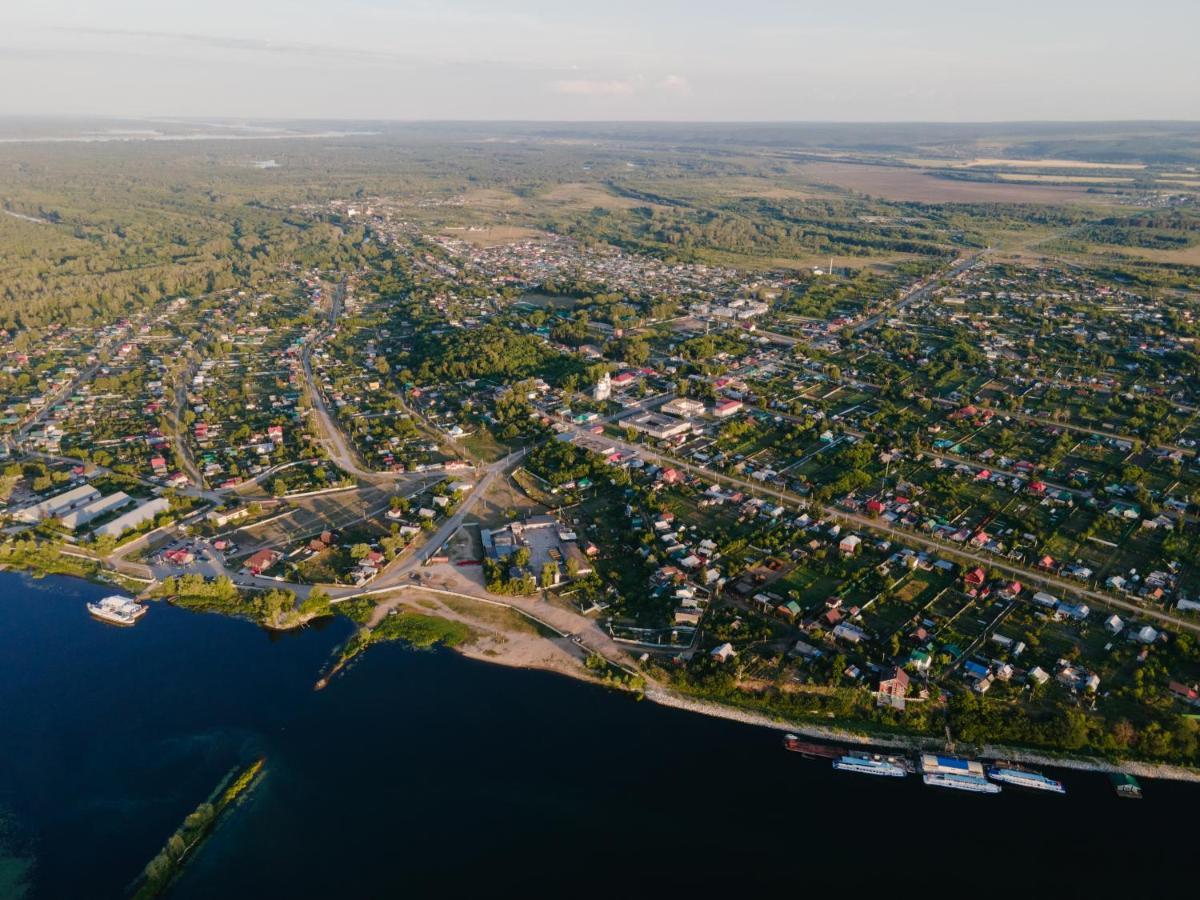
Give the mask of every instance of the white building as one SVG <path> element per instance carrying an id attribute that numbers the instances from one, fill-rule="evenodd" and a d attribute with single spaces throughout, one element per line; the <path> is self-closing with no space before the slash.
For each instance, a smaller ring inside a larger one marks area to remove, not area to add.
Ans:
<path id="1" fill-rule="evenodd" d="M 686 418 L 695 417 L 703 414 L 705 407 L 703 402 L 688 397 L 678 397 L 661 406 L 661 412 L 666 414 Z"/>
<path id="2" fill-rule="evenodd" d="M 74 531 L 106 513 L 120 508 L 133 501 L 126 493 L 119 491 L 103 497 L 61 516 L 64 526 Z"/>
<path id="3" fill-rule="evenodd" d="M 109 536 L 118 537 L 127 531 L 135 528 L 154 518 L 161 513 L 167 511 L 170 505 L 167 499 L 159 497 L 148 501 L 113 520 L 98 527 L 93 533 L 95 537 Z"/>
<path id="4" fill-rule="evenodd" d="M 839 543 L 839 548 L 840 552 L 850 555 L 856 553 L 861 543 L 861 538 L 852 534 L 842 537 Z"/>
<path id="5" fill-rule="evenodd" d="M 93 502 L 101 497 L 100 491 L 90 485 L 85 484 L 32 505 L 16 511 L 13 517 L 19 521 L 34 524 L 47 518 L 61 516 L 76 509 L 79 509 Z"/>
<path id="6" fill-rule="evenodd" d="M 710 653 L 711 657 L 720 662 L 724 662 L 736 655 L 732 644 L 726 642 L 713 649 Z"/>
<path id="7" fill-rule="evenodd" d="M 673 437 L 691 431 L 691 425 L 685 421 L 656 413 L 648 412 L 628 419 L 622 420 L 622 424 L 633 428 L 658 439 Z"/>

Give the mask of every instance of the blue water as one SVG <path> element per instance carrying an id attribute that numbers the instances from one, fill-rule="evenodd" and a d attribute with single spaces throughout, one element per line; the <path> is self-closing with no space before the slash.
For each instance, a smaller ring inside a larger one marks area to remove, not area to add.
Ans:
<path id="1" fill-rule="evenodd" d="M 0 573 L 0 843 L 0 857 L 33 859 L 29 897 L 118 898 L 176 827 L 230 769 L 265 754 L 269 766 L 262 784 L 201 849 L 170 894 L 180 898 L 492 896 L 519 890 L 532 896 L 631 895 L 687 890 L 908 890 L 923 885 L 939 896 L 951 887 L 967 896 L 1018 894 L 1037 886 L 1037 896 L 1108 896 L 1126 885 L 1148 889 L 1182 870 L 1177 840 L 1191 831 L 1200 793 L 1195 785 L 1147 782 L 1144 802 L 1117 800 L 1101 776 L 1065 771 L 1066 799 L 1007 790 L 989 798 L 925 788 L 917 779 L 876 779 L 842 773 L 780 750 L 778 733 L 669 710 L 556 676 L 490 666 L 447 653 L 378 646 L 322 693 L 311 685 L 351 626 L 343 621 L 277 638 L 249 624 L 155 605 L 134 629 L 116 629 L 88 618 L 83 603 L 108 591 L 76 580 Z"/>

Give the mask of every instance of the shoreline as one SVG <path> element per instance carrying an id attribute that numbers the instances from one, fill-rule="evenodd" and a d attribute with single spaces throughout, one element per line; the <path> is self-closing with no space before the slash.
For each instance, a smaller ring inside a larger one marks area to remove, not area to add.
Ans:
<path id="1" fill-rule="evenodd" d="M 832 725 L 782 719 L 771 715 L 686 695 L 657 685 L 647 684 L 639 696 L 660 706 L 784 733 L 790 732 L 833 743 L 904 750 L 908 751 L 944 749 L 936 739 L 918 735 L 884 734 L 875 735 Z M 1123 773 L 1152 779 L 1196 783 L 1200 783 L 1200 770 L 1174 764 L 1132 760 L 1118 761 L 1000 745 L 986 744 L 972 751 L 985 758 L 1033 765 L 1098 773 Z M 478 640 L 450 649 L 464 657 L 513 668 L 547 671 L 580 681 L 620 690 L 617 686 L 595 677 L 575 659 L 564 654 L 556 664 L 531 662 L 515 658 L 510 650 L 500 649 L 489 652 L 478 646 L 489 637 L 482 634 Z M 534 638 L 534 642 L 547 643 L 543 638 Z"/>
<path id="2" fill-rule="evenodd" d="M 474 640 L 448 649 L 466 658 L 511 668 L 549 672 L 591 684 L 631 693 L 617 685 L 597 677 L 578 660 L 542 636 L 498 627 L 496 622 L 477 619 L 468 614 L 442 606 L 438 611 L 425 607 L 424 612 L 475 625 L 478 633 Z M 781 732 L 791 732 L 820 740 L 846 744 L 908 750 L 936 749 L 940 743 L 929 737 L 894 735 L 873 735 L 829 725 L 799 721 L 788 721 L 771 715 L 685 695 L 651 683 L 640 690 L 640 696 L 661 706 Z M 1134 760 L 1118 761 L 987 744 L 978 748 L 978 755 L 1034 765 L 1101 773 L 1122 773 L 1153 779 L 1200 783 L 1200 769 L 1173 764 Z M 318 690 L 328 686 L 345 667 L 344 662 L 323 673 Z M 36 570 L 0 566 L 0 571 L 36 575 Z M 72 578 L 95 584 L 91 578 L 63 573 L 40 573 Z M 515 608 L 503 603 L 495 604 L 519 614 Z"/>
<path id="3" fill-rule="evenodd" d="M 938 744 L 935 739 L 899 736 L 871 736 L 841 728 L 809 723 L 788 722 L 768 715 L 710 701 L 693 698 L 660 688 L 652 688 L 645 691 L 645 698 L 660 705 L 707 716 L 838 743 L 907 750 L 932 749 Z M 979 747 L 978 754 L 986 758 L 1059 768 L 1102 773 L 1122 773 L 1153 779 L 1200 783 L 1200 770 L 1172 764 L 1137 761 L 1112 761 L 1092 757 L 1060 756 L 1050 751 L 1036 751 L 990 744 Z"/>

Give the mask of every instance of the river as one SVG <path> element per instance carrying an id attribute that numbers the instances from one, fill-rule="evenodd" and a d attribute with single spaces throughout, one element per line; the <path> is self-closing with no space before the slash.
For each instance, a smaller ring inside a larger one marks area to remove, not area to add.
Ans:
<path id="1" fill-rule="evenodd" d="M 313 681 L 351 625 L 341 620 L 280 637 L 249 624 L 155 604 L 135 628 L 118 629 L 90 619 L 83 604 L 109 591 L 78 580 L 0 573 L 0 897 L 118 898 L 169 835 L 232 767 L 266 755 L 265 780 L 201 848 L 169 895 L 177 898 L 463 896 L 524 892 L 532 896 L 769 889 L 798 893 L 819 888 L 948 891 L 970 895 L 1109 896 L 1126 885 L 1150 896 L 1184 865 L 1179 856 L 1192 833 L 1200 785 L 1144 781 L 1145 801 L 1118 800 L 1100 775 L 1066 771 L 1067 798 L 1029 795 L 1010 789 L 995 798 L 928 789 L 912 778 L 896 782 L 838 773 L 780 749 L 778 732 L 665 708 L 547 673 L 506 669 L 443 652 L 416 652 L 397 645 L 375 647 L 324 692 L 312 692 Z"/>

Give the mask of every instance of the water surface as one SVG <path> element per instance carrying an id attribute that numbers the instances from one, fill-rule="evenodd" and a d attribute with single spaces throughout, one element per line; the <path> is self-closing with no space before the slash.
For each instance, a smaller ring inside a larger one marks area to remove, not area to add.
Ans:
<path id="1" fill-rule="evenodd" d="M 280 638 L 247 623 L 155 605 L 134 629 L 113 628 L 88 618 L 83 604 L 109 591 L 77 580 L 0 573 L 0 858 L 0 892 L 16 893 L 4 875 L 31 864 L 29 897 L 119 897 L 181 821 L 230 769 L 261 754 L 268 758 L 267 777 L 198 853 L 170 894 L 182 898 L 490 896 L 520 890 L 534 896 L 769 890 L 797 894 L 816 889 L 970 895 L 1109 896 L 1126 885 L 1158 896 L 1188 865 L 1176 852 L 1193 832 L 1200 788 L 1189 784 L 1147 783 L 1144 802 L 1117 800 L 1102 776 L 1065 771 L 1066 799 L 1016 792 L 985 798 L 841 773 L 782 751 L 774 732 L 655 706 L 554 675 L 492 666 L 447 653 L 376 646 L 324 692 L 313 693 L 312 682 L 351 627 L 341 620 Z"/>

